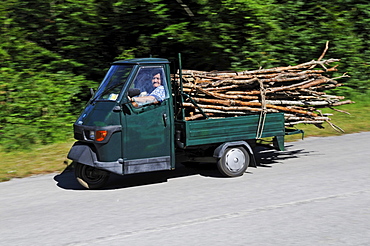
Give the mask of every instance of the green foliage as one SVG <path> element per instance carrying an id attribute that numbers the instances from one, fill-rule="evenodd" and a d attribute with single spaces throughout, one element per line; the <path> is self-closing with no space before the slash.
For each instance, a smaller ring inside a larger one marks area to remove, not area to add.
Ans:
<path id="1" fill-rule="evenodd" d="M 292 65 L 318 58 L 324 49 L 326 41 L 331 41 L 325 58 L 342 58 L 338 65 L 341 71 L 348 72 L 351 78 L 341 81 L 346 85 L 334 90 L 336 94 L 350 96 L 370 92 L 369 80 L 370 14 L 370 2 L 362 0 L 337 0 L 333 2 L 292 0 L 186 0 L 179 1 L 151 0 L 103 0 L 99 1 L 87 0 L 41 1 L 4 0 L 0 8 L 0 144 L 7 149 L 23 148 L 35 143 L 48 143 L 61 140 L 72 135 L 71 124 L 88 99 L 88 87 L 96 87 L 114 59 L 155 56 L 175 60 L 178 53 L 182 53 L 184 68 L 207 70 L 240 70 Z"/>
<path id="2" fill-rule="evenodd" d="M 45 144 L 63 140 L 72 137 L 71 126 L 86 100 L 86 94 L 81 90 L 93 84 L 83 76 L 72 72 L 82 64 L 69 59 L 65 59 L 58 54 L 40 46 L 35 42 L 26 39 L 28 31 L 16 25 L 12 16 L 15 10 L 9 10 L 5 18 L 0 19 L 1 30 L 0 41 L 0 60 L 1 64 L 0 71 L 0 143 L 3 149 L 10 150 L 21 148 L 29 148 L 33 144 Z M 15 1 L 10 3 L 9 7 L 14 7 Z"/>
<path id="3" fill-rule="evenodd" d="M 81 101 L 78 97 L 81 92 L 81 86 L 87 84 L 84 76 L 78 76 L 62 71 L 58 72 L 54 74 L 38 73 L 30 69 L 26 69 L 21 72 L 9 69 L 2 69 L 0 97 L 0 122 L 2 127 L 0 128 L 1 143 L 6 149 L 10 150 L 20 148 L 27 148 L 33 144 L 45 144 L 63 140 L 71 137 L 71 126 L 76 116 L 79 112 Z"/>
<path id="4" fill-rule="evenodd" d="M 337 0 L 334 5 L 333 2 L 303 1 L 282 1 L 281 10 L 278 14 L 274 14 L 278 21 L 282 34 L 278 36 L 276 45 L 280 47 L 280 56 L 288 58 L 281 61 L 285 63 L 292 61 L 301 62 L 318 57 L 323 49 L 325 41 L 330 41 L 330 48 L 325 58 L 341 58 L 339 66 L 341 71 L 345 71 L 351 76 L 350 80 L 346 81 L 347 86 L 335 91 L 339 94 L 348 96 L 354 93 L 361 93 L 370 89 L 368 81 L 369 75 L 369 49 L 370 10 L 368 11 L 370 4 L 364 1 L 344 0 Z"/>

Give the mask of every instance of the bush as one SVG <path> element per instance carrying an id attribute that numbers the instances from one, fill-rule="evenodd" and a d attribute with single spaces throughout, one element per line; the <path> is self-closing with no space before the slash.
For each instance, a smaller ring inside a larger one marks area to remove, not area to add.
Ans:
<path id="1" fill-rule="evenodd" d="M 73 136 L 71 126 L 81 108 L 84 103 L 80 98 L 82 85 L 86 85 L 87 83 L 83 76 L 76 76 L 70 73 L 62 71 L 54 74 L 43 74 L 25 70 L 21 72 L 17 72 L 9 70 L 1 76 L 0 111 L 0 120 L 1 124 L 0 133 L 0 143 L 6 151 L 21 148 L 28 148 L 33 144 L 46 144 L 64 140 Z"/>

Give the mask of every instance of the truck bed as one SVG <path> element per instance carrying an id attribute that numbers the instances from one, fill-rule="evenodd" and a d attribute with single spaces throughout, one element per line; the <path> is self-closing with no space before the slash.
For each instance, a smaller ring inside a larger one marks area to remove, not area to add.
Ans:
<path id="1" fill-rule="evenodd" d="M 180 130 L 182 132 L 182 136 L 181 140 L 185 146 L 192 146 L 224 142 L 243 140 L 256 139 L 260 116 L 260 114 L 252 115 L 217 119 L 209 119 L 189 121 L 176 121 L 176 130 Z M 265 118 L 261 138 L 277 136 L 285 136 L 284 117 L 284 113 L 268 113 Z"/>

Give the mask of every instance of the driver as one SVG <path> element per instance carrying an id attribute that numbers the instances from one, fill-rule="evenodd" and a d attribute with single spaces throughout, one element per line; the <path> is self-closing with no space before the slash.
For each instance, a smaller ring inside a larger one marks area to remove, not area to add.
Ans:
<path id="1" fill-rule="evenodd" d="M 162 102 L 165 98 L 165 89 L 163 85 L 162 84 L 162 80 L 161 73 L 159 72 L 155 72 L 152 77 L 152 85 L 155 89 L 147 96 L 142 96 L 130 98 L 132 102 L 136 102 L 139 106 L 142 106 L 147 104 L 156 103 Z"/>

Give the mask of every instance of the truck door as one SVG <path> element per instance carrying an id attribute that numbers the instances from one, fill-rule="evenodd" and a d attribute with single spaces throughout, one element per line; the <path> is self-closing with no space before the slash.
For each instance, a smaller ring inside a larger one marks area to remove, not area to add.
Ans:
<path id="1" fill-rule="evenodd" d="M 123 111 L 123 118 L 122 122 L 124 126 L 123 143 L 123 154 L 124 174 L 146 172 L 171 169 L 173 144 L 173 137 L 172 130 L 173 120 L 170 115 L 172 111 L 170 94 L 164 66 L 140 66 L 133 80 L 129 87 L 138 91 L 140 90 L 140 95 L 131 98 L 127 96 L 133 103 L 128 103 Z"/>

